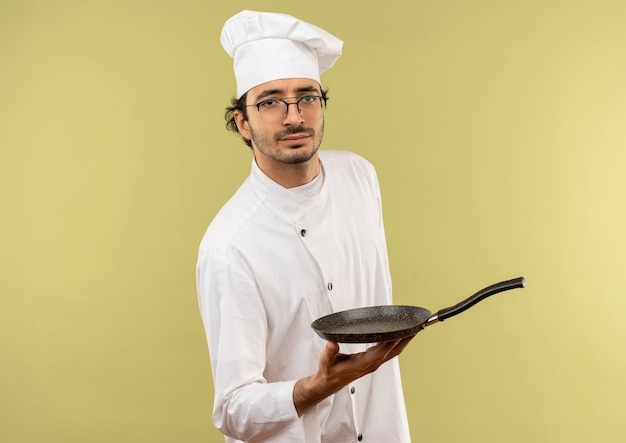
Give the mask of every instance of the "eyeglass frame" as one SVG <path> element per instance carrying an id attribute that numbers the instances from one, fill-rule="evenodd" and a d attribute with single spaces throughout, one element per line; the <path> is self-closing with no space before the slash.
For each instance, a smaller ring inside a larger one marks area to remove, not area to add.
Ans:
<path id="1" fill-rule="evenodd" d="M 300 107 L 300 103 L 303 99 L 308 98 L 313 98 L 320 99 L 320 109 L 326 107 L 328 98 L 326 95 L 316 95 L 308 94 L 298 97 L 272 98 L 268 98 L 261 101 L 257 103 L 249 105 L 245 105 L 245 107 L 256 107 L 261 116 L 260 105 L 269 101 L 279 101 L 286 105 L 283 121 L 289 112 L 289 105 L 295 105 L 299 115 L 303 115 Z M 297 99 L 295 102 L 287 102 L 286 99 Z"/>

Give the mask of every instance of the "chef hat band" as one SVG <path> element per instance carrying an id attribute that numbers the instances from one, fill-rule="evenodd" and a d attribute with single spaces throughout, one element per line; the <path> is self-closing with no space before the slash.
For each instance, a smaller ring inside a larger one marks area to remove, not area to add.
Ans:
<path id="1" fill-rule="evenodd" d="M 279 79 L 294 78 L 308 78 L 320 82 L 320 74 L 332 66 L 341 54 L 343 42 L 322 29 L 286 14 L 243 11 L 228 20 L 222 29 L 221 42 L 227 53 L 234 58 L 234 68 L 237 86 L 237 97 L 239 98 L 252 88 L 266 82 Z"/>

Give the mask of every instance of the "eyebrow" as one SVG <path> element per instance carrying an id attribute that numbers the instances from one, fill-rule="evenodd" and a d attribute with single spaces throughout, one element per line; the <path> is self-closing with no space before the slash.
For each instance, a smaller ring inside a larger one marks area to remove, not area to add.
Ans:
<path id="1" fill-rule="evenodd" d="M 280 89 L 269 89 L 263 91 L 256 97 L 256 101 L 260 101 L 266 97 L 277 94 L 284 93 L 284 90 Z M 319 93 L 319 89 L 311 85 L 307 86 L 300 87 L 295 90 L 296 93 L 309 92 L 314 92 Z"/>

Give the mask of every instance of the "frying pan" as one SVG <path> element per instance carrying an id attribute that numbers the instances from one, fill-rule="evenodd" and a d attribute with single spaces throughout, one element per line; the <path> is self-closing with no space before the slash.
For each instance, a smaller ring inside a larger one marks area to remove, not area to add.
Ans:
<path id="1" fill-rule="evenodd" d="M 431 315 L 430 311 L 421 307 L 398 305 L 387 305 L 366 307 L 346 310 L 327 315 L 314 321 L 311 326 L 319 336 L 326 340 L 341 343 L 370 343 L 390 341 L 408 337 L 433 324 L 447 319 L 463 312 L 477 303 L 494 294 L 516 288 L 524 288 L 526 283 L 524 277 L 520 277 L 491 285 L 479 291 L 470 297 L 453 306 L 439 310 L 437 313 Z"/>

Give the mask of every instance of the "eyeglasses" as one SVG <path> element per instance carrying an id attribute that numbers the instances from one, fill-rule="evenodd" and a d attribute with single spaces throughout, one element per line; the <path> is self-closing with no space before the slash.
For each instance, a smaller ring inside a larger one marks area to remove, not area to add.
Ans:
<path id="1" fill-rule="evenodd" d="M 295 105 L 302 118 L 309 120 L 314 120 L 319 118 L 323 115 L 323 110 L 326 104 L 326 97 L 314 95 L 306 95 L 299 97 L 287 97 L 284 99 L 275 98 L 267 99 L 252 105 L 246 105 L 246 107 L 256 107 L 263 122 L 269 124 L 281 123 L 288 114 L 289 105 Z M 297 99 L 295 102 L 287 102 L 286 99 Z"/>

